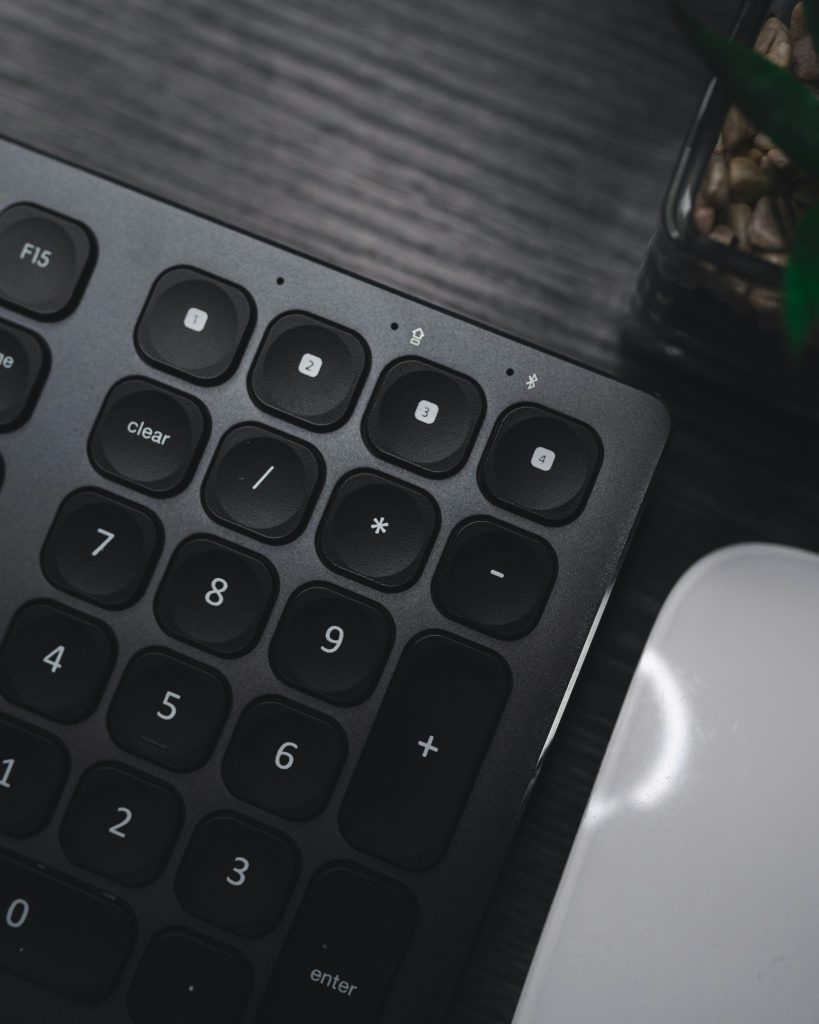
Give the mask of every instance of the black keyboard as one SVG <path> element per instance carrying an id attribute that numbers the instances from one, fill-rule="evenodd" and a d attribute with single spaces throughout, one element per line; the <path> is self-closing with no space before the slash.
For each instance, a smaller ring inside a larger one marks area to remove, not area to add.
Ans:
<path id="1" fill-rule="evenodd" d="M 0 1020 L 5 1024 L 430 1024 L 440 1018 L 625 551 L 668 433 L 667 413 L 657 399 L 549 353 L 8 142 L 0 143 Z"/>

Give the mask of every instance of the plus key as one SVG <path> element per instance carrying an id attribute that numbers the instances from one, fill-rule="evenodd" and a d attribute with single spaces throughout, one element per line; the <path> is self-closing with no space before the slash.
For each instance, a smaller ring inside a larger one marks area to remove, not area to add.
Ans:
<path id="1" fill-rule="evenodd" d="M 410 642 L 402 656 L 341 809 L 341 828 L 352 846 L 403 867 L 421 869 L 432 866 L 444 855 L 508 697 L 511 676 L 501 657 L 445 634 L 426 634 Z"/>

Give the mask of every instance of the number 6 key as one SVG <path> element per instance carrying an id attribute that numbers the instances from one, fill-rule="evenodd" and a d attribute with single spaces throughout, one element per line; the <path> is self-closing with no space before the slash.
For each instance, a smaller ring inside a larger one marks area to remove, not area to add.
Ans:
<path id="1" fill-rule="evenodd" d="M 346 740 L 336 723 L 303 708 L 296 708 L 278 699 L 262 698 L 249 706 L 242 715 L 226 752 L 222 771 L 226 785 L 239 798 L 273 813 L 292 819 L 305 819 L 316 815 L 328 801 L 346 754 Z"/>

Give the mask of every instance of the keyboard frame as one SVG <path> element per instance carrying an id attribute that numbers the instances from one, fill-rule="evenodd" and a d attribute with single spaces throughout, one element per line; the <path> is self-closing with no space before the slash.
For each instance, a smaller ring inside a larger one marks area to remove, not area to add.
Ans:
<path id="1" fill-rule="evenodd" d="M 97 260 L 78 306 L 63 320 L 43 323 L 2 307 L 0 317 L 42 336 L 51 354 L 51 366 L 33 414 L 23 426 L 0 436 L 6 475 L 0 490 L 0 625 L 3 634 L 14 613 L 29 600 L 50 599 L 110 624 L 118 642 L 118 658 L 100 705 L 88 719 L 64 726 L 0 699 L 0 710 L 63 739 L 72 757 L 70 777 L 48 827 L 28 840 L 0 837 L 1 847 L 125 900 L 139 919 L 137 943 L 117 989 L 98 1006 L 82 1007 L 6 974 L 0 975 L 0 997 L 16 1024 L 127 1024 L 125 996 L 147 940 L 165 926 L 183 926 L 245 953 L 257 980 L 244 1020 L 251 1022 L 310 877 L 328 861 L 351 861 L 407 885 L 417 901 L 419 925 L 382 1015 L 382 1024 L 433 1024 L 442 1014 L 611 589 L 670 431 L 667 410 L 657 398 L 527 343 L 22 146 L 0 138 L 0 208 L 29 201 L 84 223 L 97 239 Z M 421 872 L 405 871 L 349 848 L 337 827 L 338 810 L 398 658 L 411 636 L 437 628 L 501 653 L 513 672 L 512 692 L 446 857 L 434 868 Z M 266 938 L 246 940 L 187 915 L 175 898 L 174 878 L 194 825 L 216 810 L 231 810 L 291 836 L 302 854 L 299 878 L 281 923 Z M 254 698 L 271 693 L 335 719 L 347 737 L 349 752 L 331 800 L 323 812 L 307 822 L 289 822 L 235 800 L 222 782 L 221 761 L 240 713 Z M 268 665 L 268 646 L 288 599 L 303 583 L 325 580 L 385 606 L 396 624 L 395 642 L 375 693 L 358 706 L 336 707 L 279 683 Z M 430 598 L 430 583 L 449 535 L 458 522 L 482 514 L 547 539 L 558 557 L 557 580 L 537 629 L 519 641 L 497 640 L 444 618 Z M 171 784 L 185 801 L 185 821 L 167 868 L 156 882 L 135 890 L 96 876 L 67 860 L 57 830 L 78 778 L 90 764 L 114 760 Z M 107 730 L 106 713 L 126 663 L 139 651 L 159 645 L 223 672 L 232 686 L 233 705 L 214 752 L 204 767 L 191 773 L 173 773 L 116 747 Z M 204 533 L 261 554 L 275 564 L 282 587 L 261 640 L 248 656 L 222 659 L 165 636 L 153 616 L 153 597 L 171 555 L 181 540 Z M 352 470 L 370 468 L 432 493 L 443 519 L 421 579 L 407 590 L 389 594 L 330 572 L 316 553 L 315 532 L 337 480 Z M 505 408 L 532 401 L 593 426 L 602 441 L 603 458 L 586 506 L 574 522 L 549 528 L 491 504 L 478 487 L 476 471 L 495 423 Z M 40 571 L 40 551 L 58 507 L 68 494 L 82 487 L 98 488 L 153 510 L 164 527 L 164 544 L 146 594 L 131 608 L 109 612 L 53 589 Z M 218 443 L 228 429 L 241 423 L 265 424 L 319 448 L 328 472 L 306 530 L 290 544 L 270 545 L 211 521 L 201 505 L 200 488 Z M 466 465 L 453 476 L 435 481 L 376 457 L 362 438 L 362 418 L 382 370 L 401 356 L 417 356 L 473 377 L 484 391 L 486 412 Z M 316 433 L 262 412 L 248 393 L 248 374 L 268 324 L 285 311 L 307 311 L 350 328 L 365 337 L 372 360 L 351 417 L 339 430 Z M 212 427 L 192 482 L 175 496 L 157 499 L 100 476 L 90 463 L 86 445 L 98 413 L 113 383 L 132 375 L 158 381 L 199 399 L 208 409 Z M 253 329 L 235 373 L 216 387 L 198 385 L 145 363 L 134 346 L 134 329 L 157 276 L 174 266 L 193 266 L 246 288 L 257 306 Z M 424 330 L 421 346 L 410 344 L 411 331 Z"/>

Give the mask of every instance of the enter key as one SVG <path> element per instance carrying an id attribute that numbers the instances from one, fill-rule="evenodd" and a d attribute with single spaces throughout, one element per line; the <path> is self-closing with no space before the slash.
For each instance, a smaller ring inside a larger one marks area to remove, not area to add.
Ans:
<path id="1" fill-rule="evenodd" d="M 403 887 L 348 865 L 336 864 L 319 871 L 310 884 L 256 1018 L 256 1024 L 298 1024 L 331 1021 L 335 1024 L 375 1024 L 414 930 L 416 913 L 413 900 Z"/>

